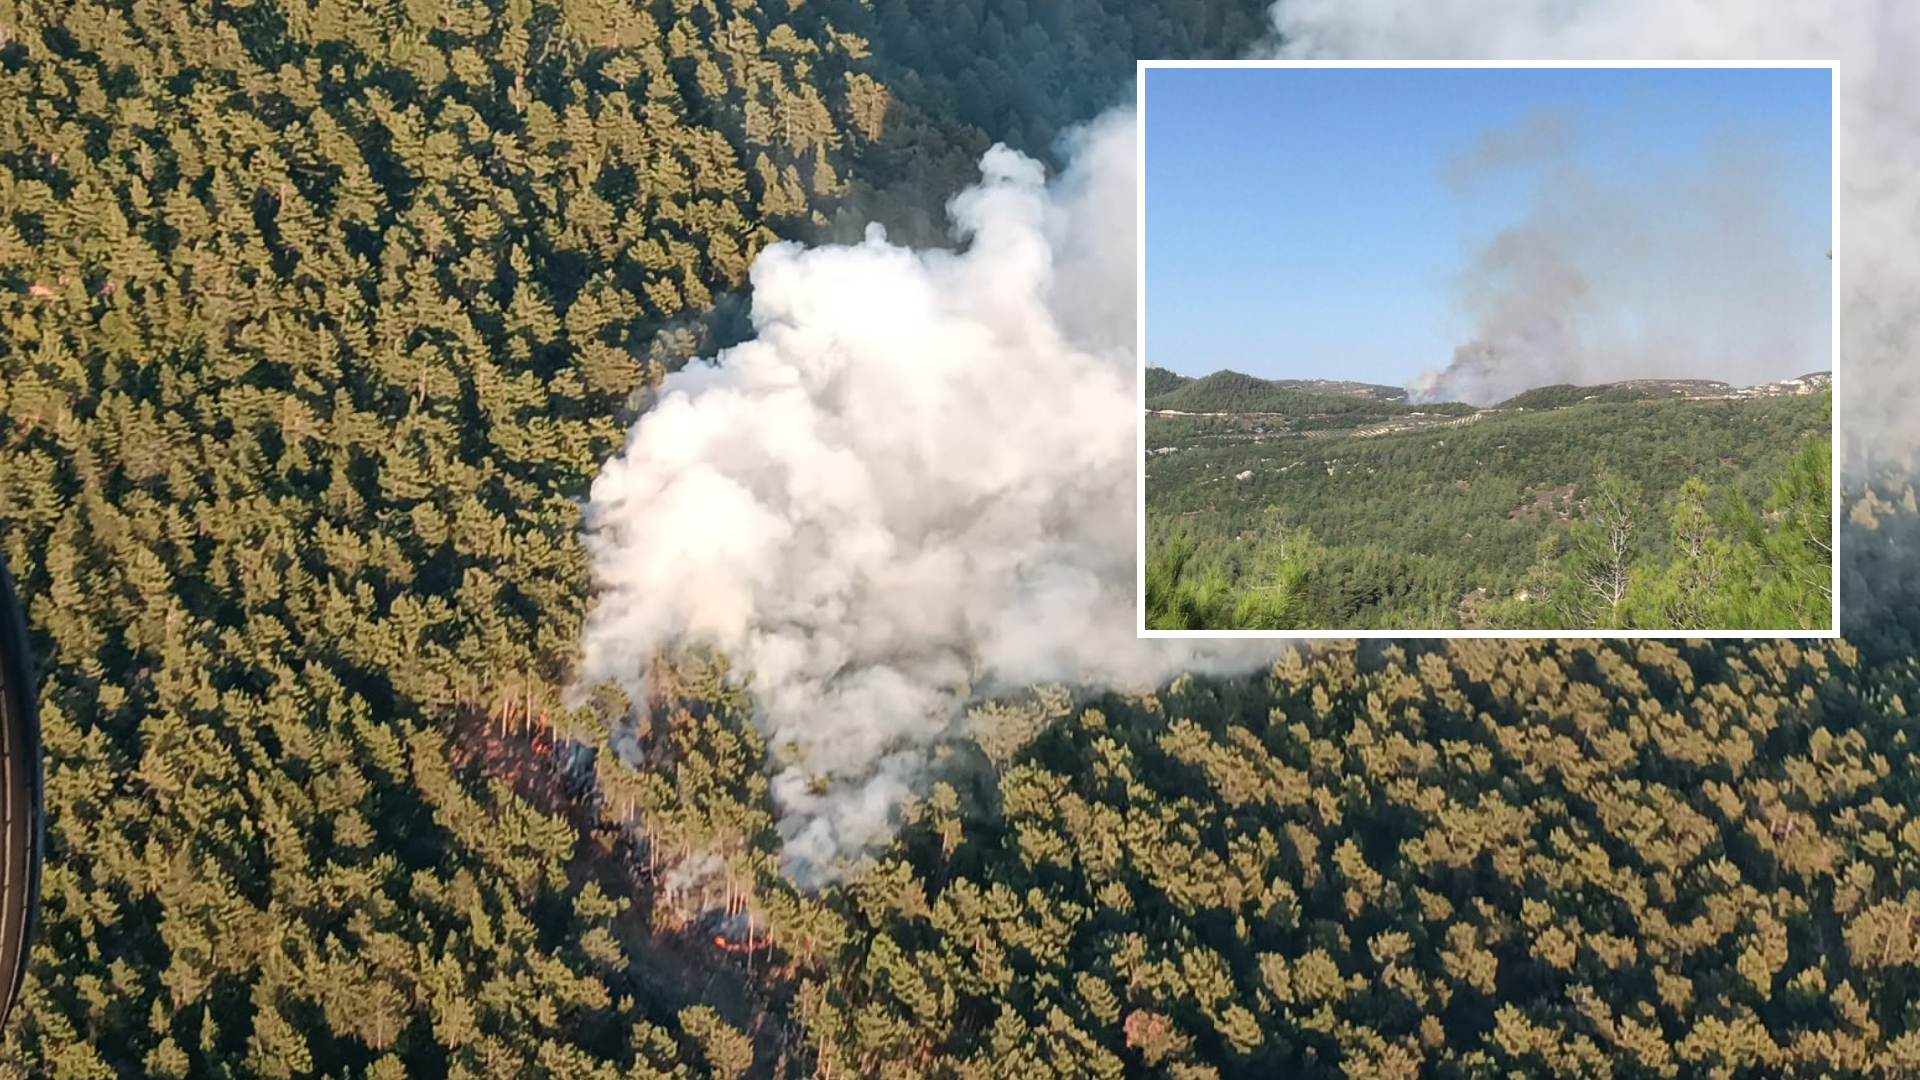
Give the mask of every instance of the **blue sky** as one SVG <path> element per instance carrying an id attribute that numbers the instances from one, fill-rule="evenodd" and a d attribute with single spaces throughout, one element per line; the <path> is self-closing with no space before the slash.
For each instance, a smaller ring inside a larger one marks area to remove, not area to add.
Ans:
<path id="1" fill-rule="evenodd" d="M 1458 273 L 1497 231 L 1526 217 L 1549 173 L 1538 161 L 1479 171 L 1471 184 L 1450 183 L 1450 167 L 1498 131 L 1561 120 L 1562 161 L 1586 170 L 1601 184 L 1631 186 L 1635 177 L 1699 167 L 1731 139 L 1774 152 L 1786 245 L 1818 260 L 1821 284 L 1805 310 L 1826 319 L 1825 252 L 1831 245 L 1831 107 L 1826 69 L 1149 69 L 1145 73 L 1146 361 L 1192 376 L 1226 368 L 1271 378 L 1330 377 L 1402 385 L 1423 368 L 1443 366 L 1476 326 L 1459 302 Z"/>

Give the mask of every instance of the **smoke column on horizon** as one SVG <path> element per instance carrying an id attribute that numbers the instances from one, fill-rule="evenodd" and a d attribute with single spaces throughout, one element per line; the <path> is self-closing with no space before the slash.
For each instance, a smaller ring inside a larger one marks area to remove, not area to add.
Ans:
<path id="1" fill-rule="evenodd" d="M 967 704 L 982 695 L 1040 685 L 1147 687 L 1186 669 L 1251 670 L 1276 656 L 1275 645 L 1140 640 L 1136 635 L 1136 124 L 1130 108 L 1105 115 L 1071 140 L 1071 166 L 1050 186 L 1039 163 L 999 145 L 982 158 L 982 179 L 948 205 L 960 251 L 904 249 L 871 228 L 863 244 L 812 248 L 776 243 L 751 268 L 753 339 L 670 376 L 593 485 L 584 518 L 597 598 L 584 626 L 581 686 L 613 681 L 642 701 L 642 676 L 657 649 L 716 647 L 750 677 L 758 724 L 785 765 L 772 782 L 790 874 L 813 885 L 891 832 L 895 811 L 923 776 L 935 747 L 962 732 Z"/>
<path id="2" fill-rule="evenodd" d="M 1878 0 L 1811 0 L 1763 5 L 1748 0 L 1278 0 L 1270 12 L 1278 43 L 1264 51 L 1284 58 L 1351 58 L 1382 62 L 1407 59 L 1545 62 L 1839 64 L 1840 240 L 1835 256 L 1841 283 L 1840 411 L 1845 461 L 1850 468 L 1867 466 L 1870 458 L 1909 459 L 1920 446 L 1920 426 L 1911 424 L 1920 370 L 1911 360 L 1920 298 L 1920 106 L 1907 73 L 1920 69 L 1920 5 Z"/>
<path id="3" fill-rule="evenodd" d="M 1745 386 L 1829 369 L 1832 365 L 1831 265 L 1794 222 L 1807 211 L 1788 196 L 1789 167 L 1765 132 L 1723 133 L 1693 161 L 1659 161 L 1646 147 L 1633 111 L 1601 117 L 1545 108 L 1528 114 L 1511 128 L 1492 128 L 1448 162 L 1447 177 L 1456 194 L 1469 201 L 1495 181 L 1518 180 L 1531 195 L 1525 216 L 1481 242 L 1455 279 L 1459 304 L 1476 329 L 1444 369 L 1426 369 L 1408 388 L 1413 400 L 1457 400 L 1489 406 L 1522 391 L 1555 383 L 1593 384 L 1645 378 L 1714 379 Z M 1605 160 L 1634 162 L 1634 170 L 1603 178 L 1577 162 L 1573 133 L 1585 134 L 1585 149 Z"/>

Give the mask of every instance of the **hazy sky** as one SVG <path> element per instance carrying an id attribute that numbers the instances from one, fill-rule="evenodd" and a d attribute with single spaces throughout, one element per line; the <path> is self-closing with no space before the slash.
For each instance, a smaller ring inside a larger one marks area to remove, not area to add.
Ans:
<path id="1" fill-rule="evenodd" d="M 1476 328 L 1461 304 L 1460 273 L 1495 234 L 1526 219 L 1552 173 L 1539 148 L 1552 147 L 1555 166 L 1576 166 L 1601 184 L 1633 189 L 1635 176 L 1700 171 L 1732 141 L 1780 163 L 1772 183 L 1789 218 L 1779 226 L 1824 269 L 1831 236 L 1831 109 L 1826 69 L 1507 69 L 1148 69 L 1145 74 L 1147 362 L 1195 376 L 1226 367 L 1267 378 L 1340 377 L 1401 386 L 1424 368 L 1442 367 Z M 1824 342 L 1831 310 L 1824 274 L 1802 303 Z M 1806 370 L 1830 367 L 1824 348 Z"/>

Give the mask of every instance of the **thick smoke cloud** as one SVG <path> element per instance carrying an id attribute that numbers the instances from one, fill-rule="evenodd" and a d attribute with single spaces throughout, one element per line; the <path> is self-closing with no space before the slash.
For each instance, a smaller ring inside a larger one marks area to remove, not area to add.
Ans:
<path id="1" fill-rule="evenodd" d="M 982 158 L 982 180 L 949 204 L 958 251 L 903 249 L 874 229 L 858 246 L 770 246 L 751 269 L 753 339 L 670 377 L 593 486 L 585 517 L 597 597 L 584 631 L 582 685 L 618 682 L 640 701 L 642 674 L 656 649 L 715 646 L 750 676 L 760 724 L 785 767 L 773 781 L 791 872 L 813 882 L 890 831 L 893 812 L 923 775 L 933 748 L 965 726 L 966 704 L 977 696 L 1039 684 L 1147 686 L 1188 668 L 1252 668 L 1274 656 L 1274 647 L 1142 641 L 1136 635 L 1135 121 L 1130 110 L 1108 115 L 1077 135 L 1071 167 L 1050 187 L 1038 163 L 1000 146 Z"/>
<path id="2" fill-rule="evenodd" d="M 1353 58 L 1386 62 L 1405 59 L 1541 62 L 1584 60 L 1627 64 L 1708 62 L 1840 65 L 1841 204 L 1839 266 L 1842 292 L 1840 381 L 1842 433 L 1849 466 L 1860 465 L 1868 455 L 1907 459 L 1920 445 L 1920 425 L 1912 424 L 1920 370 L 1912 361 L 1916 320 L 1920 313 L 1920 153 L 1920 98 L 1911 93 L 1910 71 L 1920 70 L 1920 5 L 1888 0 L 1799 0 L 1764 4 L 1744 0 L 1279 0 L 1271 11 L 1278 41 L 1271 52 L 1287 58 Z"/>
<path id="3" fill-rule="evenodd" d="M 1642 146 L 1635 114 L 1600 117 L 1545 111 L 1530 114 L 1513 127 L 1490 129 L 1453 159 L 1447 169 L 1450 186 L 1469 201 L 1496 179 L 1517 179 L 1534 191 L 1527 215 L 1486 239 L 1458 276 L 1459 299 L 1476 330 L 1444 369 L 1426 370 L 1409 388 L 1415 398 L 1493 404 L 1529 388 L 1555 383 L 1600 383 L 1639 378 L 1710 378 L 1745 386 L 1831 368 L 1831 264 L 1791 226 L 1808 208 L 1794 205 L 1785 180 L 1792 166 L 1761 135 L 1725 136 L 1705 153 L 1685 162 L 1661 162 Z M 1601 178 L 1577 162 L 1575 134 L 1585 134 L 1586 149 L 1607 160 L 1636 162 L 1633 171 Z"/>

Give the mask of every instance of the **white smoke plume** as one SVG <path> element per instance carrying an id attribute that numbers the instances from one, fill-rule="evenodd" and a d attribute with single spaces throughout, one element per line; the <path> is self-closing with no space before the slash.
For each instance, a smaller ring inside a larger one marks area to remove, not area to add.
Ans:
<path id="1" fill-rule="evenodd" d="M 1912 362 L 1920 299 L 1920 155 L 1920 104 L 1909 73 L 1920 69 L 1920 6 L 1898 0 L 1391 0 L 1279 0 L 1271 10 L 1278 41 L 1269 51 L 1285 58 L 1348 58 L 1387 62 L 1405 59 L 1532 62 L 1838 64 L 1840 71 L 1841 220 L 1836 258 L 1842 289 L 1840 382 L 1842 435 L 1849 467 L 1869 455 L 1907 459 L 1920 445 L 1920 425 L 1912 424 L 1920 367 Z"/>
<path id="2" fill-rule="evenodd" d="M 965 705 L 979 695 L 1040 684 L 1145 687 L 1189 668 L 1250 669 L 1273 658 L 1275 646 L 1147 641 L 1136 637 L 1136 125 L 1131 109 L 1106 115 L 1075 138 L 1071 166 L 1050 186 L 1039 163 L 1000 146 L 982 158 L 982 179 L 948 206 L 959 250 L 909 251 L 872 229 L 863 244 L 808 249 L 788 242 L 767 248 L 751 269 L 753 339 L 671 376 L 594 483 L 585 515 L 597 597 L 584 631 L 581 685 L 615 681 L 640 701 L 642 673 L 657 648 L 714 646 L 750 676 L 758 722 L 787 767 L 773 779 L 790 873 L 815 883 L 891 831 L 895 811 L 922 776 L 934 747 L 965 725 Z"/>
<path id="3" fill-rule="evenodd" d="M 1724 134 L 1695 161 L 1662 163 L 1642 145 L 1637 113 L 1600 117 L 1555 110 L 1531 113 L 1510 129 L 1491 129 L 1448 163 L 1450 185 L 1470 199 L 1489 178 L 1512 174 L 1532 185 L 1532 204 L 1525 216 L 1494 233 L 1457 276 L 1460 300 L 1476 329 L 1445 369 L 1428 369 L 1408 387 L 1414 400 L 1458 400 L 1487 406 L 1534 387 L 1556 383 L 1594 384 L 1641 378 L 1717 379 L 1741 386 L 1788 378 L 1832 367 L 1831 267 L 1823 255 L 1824 240 L 1811 248 L 1791 223 L 1809 208 L 1794 205 L 1785 180 L 1791 167 L 1764 133 Z M 1591 150 L 1609 159 L 1636 162 L 1630 175 L 1602 178 L 1575 161 L 1571 132 L 1586 130 Z"/>

